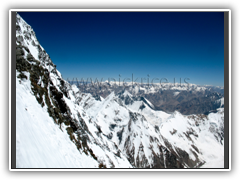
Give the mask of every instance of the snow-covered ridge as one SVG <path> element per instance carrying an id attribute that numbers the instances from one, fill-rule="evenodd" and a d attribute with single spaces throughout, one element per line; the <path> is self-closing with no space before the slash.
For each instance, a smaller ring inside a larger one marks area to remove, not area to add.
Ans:
<path id="1" fill-rule="evenodd" d="M 26 23 L 19 15 L 18 13 L 16 16 L 16 34 L 17 42 L 16 40 L 17 45 L 21 43 L 21 45 L 26 46 L 28 47 L 33 57 L 37 60 L 39 60 L 38 54 L 39 56 L 39 52 L 38 48 L 39 48 L 43 51 L 44 50 L 42 46 L 39 43 L 36 37 L 35 33 L 31 27 L 31 26 Z"/>
<path id="2" fill-rule="evenodd" d="M 118 168 L 125 167 L 133 167 L 112 142 L 101 141 L 107 137 L 98 137 L 95 132 L 98 132 L 98 126 L 94 123 L 90 123 L 91 117 L 88 116 L 80 102 L 84 97 L 95 99 L 89 94 L 83 94 L 78 91 L 74 85 L 73 87 L 61 78 L 61 74 L 57 71 L 55 66 L 52 62 L 48 55 L 39 44 L 36 46 L 31 44 L 31 42 L 38 42 L 34 33 L 30 26 L 17 14 L 17 19 L 16 23 L 19 33 L 16 33 L 17 38 L 16 42 L 17 46 L 17 71 L 16 75 L 17 79 L 17 99 L 21 98 L 21 103 L 16 105 L 19 110 L 17 116 L 17 124 L 28 123 L 37 115 L 35 111 L 38 110 L 39 114 L 38 123 L 34 122 L 28 126 L 23 126 L 19 125 L 16 132 L 18 137 L 17 150 L 17 167 L 32 168 L 32 167 L 47 168 L 93 168 L 114 167 Z M 43 132 L 45 135 L 36 134 L 30 138 L 28 133 Z M 43 137 L 48 137 L 47 145 L 42 141 Z M 32 106 L 35 108 L 27 108 L 23 113 L 23 107 Z M 67 139 L 60 142 L 62 135 Z M 26 94 L 24 100 L 21 90 Z M 60 148 L 60 153 L 55 152 L 58 147 Z M 39 123 L 45 123 L 41 126 L 36 126 Z M 25 113 L 24 119 L 20 117 Z M 42 143 L 29 143 L 34 141 Z M 29 142 L 26 147 L 24 142 Z M 54 132 L 50 129 L 54 128 Z M 60 137 L 56 139 L 56 135 Z M 69 142 L 72 146 L 68 146 Z M 64 148 L 66 145 L 69 148 Z M 57 143 L 50 143 L 51 141 Z M 34 161 L 27 161 L 31 159 Z M 49 130 L 46 126 L 49 126 Z M 26 140 L 23 138 L 29 138 Z M 34 156 L 39 156 L 38 158 Z"/>
<path id="3" fill-rule="evenodd" d="M 21 81 L 21 85 L 18 80 L 20 79 L 16 78 L 16 118 L 16 167 L 19 168 L 78 168 L 82 167 L 89 168 L 93 167 L 98 168 L 98 163 L 94 159 L 90 158 L 84 153 L 80 154 L 76 147 L 69 138 L 65 128 L 62 126 L 63 133 L 59 128 L 49 116 L 47 112 L 47 108 L 40 105 L 36 100 L 35 96 L 30 93 L 31 85 L 29 81 Z"/>
<path id="4" fill-rule="evenodd" d="M 224 107 L 224 97 L 221 98 L 215 102 L 220 103 L 220 107 Z"/>

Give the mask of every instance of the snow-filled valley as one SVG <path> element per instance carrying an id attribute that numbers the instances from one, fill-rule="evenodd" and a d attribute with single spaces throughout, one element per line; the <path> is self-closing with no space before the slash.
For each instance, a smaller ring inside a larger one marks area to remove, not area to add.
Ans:
<path id="1" fill-rule="evenodd" d="M 32 28 L 17 14 L 16 19 L 16 164 L 17 168 L 224 168 L 224 97 L 216 101 L 220 106 L 216 111 L 205 114 L 198 114 L 184 115 L 177 111 L 170 113 L 155 109 L 153 104 L 145 97 L 134 95 L 125 89 L 117 93 L 113 92 L 106 97 L 95 96 L 90 93 L 85 93 L 78 89 L 76 85 L 72 85 L 63 79 L 60 72 L 56 68 L 49 56 L 39 43 Z M 172 95 L 177 96 L 178 91 Z"/>

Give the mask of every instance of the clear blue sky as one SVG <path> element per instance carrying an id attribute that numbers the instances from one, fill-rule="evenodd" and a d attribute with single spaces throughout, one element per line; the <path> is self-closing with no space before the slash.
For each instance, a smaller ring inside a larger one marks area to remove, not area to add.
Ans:
<path id="1" fill-rule="evenodd" d="M 220 86 L 224 86 L 224 16 L 223 12 L 19 12 L 20 16 L 33 28 L 39 41 L 51 58 L 53 63 L 57 65 L 57 69 L 61 72 L 64 79 L 80 78 L 94 78 L 102 79 L 113 78 L 118 79 L 120 73 L 122 78 L 131 78 L 133 72 L 134 78 L 147 78 L 148 73 L 151 78 L 166 78 L 172 83 L 174 77 L 178 83 L 180 78 L 189 78 L 188 83 L 204 84 Z"/>

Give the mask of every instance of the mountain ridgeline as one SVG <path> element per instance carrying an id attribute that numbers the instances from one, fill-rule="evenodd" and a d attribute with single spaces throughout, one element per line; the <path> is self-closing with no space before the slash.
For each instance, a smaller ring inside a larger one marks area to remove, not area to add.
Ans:
<path id="1" fill-rule="evenodd" d="M 117 92 L 112 88 L 101 93 L 93 92 L 89 89 L 82 90 L 74 84 L 73 85 L 64 80 L 50 57 L 38 41 L 33 29 L 16 13 L 16 110 L 16 139 L 17 168 L 145 168 L 180 168 L 223 167 L 224 151 L 224 99 L 220 92 L 212 92 L 207 89 L 203 95 L 201 91 L 194 91 L 189 99 L 189 92 L 181 91 L 174 94 L 171 89 L 157 94 L 135 92 L 131 89 L 122 89 Z M 212 106 L 204 108 L 202 104 L 207 102 Z"/>
<path id="2" fill-rule="evenodd" d="M 210 110 L 211 112 L 222 106 L 219 100 L 219 99 L 224 98 L 224 88 L 220 87 L 212 86 L 201 86 L 193 84 L 177 84 L 169 83 L 165 85 L 157 84 L 146 84 L 127 82 L 123 85 L 123 83 L 120 84 L 115 82 L 108 81 L 97 84 L 97 78 L 94 82 L 90 82 L 86 83 L 83 79 L 79 81 L 72 81 L 68 80 L 69 84 L 74 84 L 83 92 L 104 97 L 105 98 L 112 92 L 118 93 L 124 89 L 128 90 L 131 94 L 137 97 L 144 97 L 150 101 L 154 106 L 155 110 L 160 110 L 171 113 L 175 111 L 179 111 L 180 113 L 185 115 L 196 114 L 208 114 Z"/>

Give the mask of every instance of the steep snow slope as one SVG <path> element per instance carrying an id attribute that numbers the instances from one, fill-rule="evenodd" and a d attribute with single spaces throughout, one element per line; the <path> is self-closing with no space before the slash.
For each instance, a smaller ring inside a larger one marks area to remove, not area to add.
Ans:
<path id="1" fill-rule="evenodd" d="M 98 167 L 98 162 L 84 153 L 80 153 L 74 144 L 70 140 L 66 131 L 64 127 L 62 127 L 63 132 L 59 128 L 49 116 L 46 107 L 42 108 L 40 104 L 36 101 L 36 98 L 32 95 L 30 90 L 31 88 L 29 81 L 22 81 L 19 84 L 19 80 L 20 79 L 16 78 L 16 146 L 16 167 L 19 168 L 83 168 Z M 25 74 L 29 77 L 29 74 Z"/>
<path id="2" fill-rule="evenodd" d="M 189 163 L 191 164 L 199 161 L 199 163 L 204 163 L 208 162 L 204 167 L 208 166 L 207 164 L 211 162 L 218 162 L 218 167 L 224 168 L 224 147 L 223 136 L 224 130 L 223 123 L 224 125 L 223 113 L 223 109 L 219 109 L 217 113 L 212 113 L 207 116 L 203 115 L 196 115 L 184 116 L 177 112 L 176 112 L 164 122 L 160 125 L 160 131 L 162 135 L 169 143 L 168 148 L 172 148 L 177 155 L 181 158 L 182 151 L 186 152 L 189 156 L 188 161 L 194 161 Z"/>
<path id="3" fill-rule="evenodd" d="M 29 25 L 17 14 L 16 25 L 17 29 L 16 36 L 16 48 L 17 62 L 16 66 L 17 88 L 17 98 L 18 96 L 17 111 L 17 161 L 18 167 L 53 167 L 90 167 L 94 168 L 115 167 L 132 167 L 128 160 L 124 157 L 116 146 L 105 137 L 98 137 L 98 128 L 95 124 L 89 123 L 90 119 L 88 116 L 84 117 L 85 113 L 83 108 L 77 104 L 77 99 L 76 97 L 79 93 L 74 86 L 73 89 L 68 83 L 61 78 L 61 74 L 57 71 L 49 56 L 39 44 L 33 31 Z M 29 111 L 25 109 L 32 106 Z M 24 88 L 21 86 L 28 84 Z M 23 93 L 25 98 L 21 98 Z M 62 149 L 57 151 L 57 147 Z M 85 94 L 81 94 L 83 97 Z"/>

